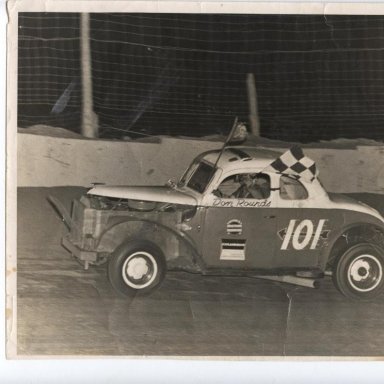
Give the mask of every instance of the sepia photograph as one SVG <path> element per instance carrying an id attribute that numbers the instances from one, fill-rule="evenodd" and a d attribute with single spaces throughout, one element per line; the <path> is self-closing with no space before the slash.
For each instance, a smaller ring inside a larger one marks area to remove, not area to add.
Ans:
<path id="1" fill-rule="evenodd" d="M 382 360 L 384 351 L 384 10 L 318 12 L 318 8 L 293 8 L 284 14 L 278 7 L 240 8 L 212 7 L 207 11 L 128 7 L 112 6 L 97 4 L 79 9 L 24 8 L 12 11 L 9 23 L 8 102 L 14 104 L 8 116 L 7 241 L 7 353 L 9 358 L 93 357 L 242 359 L 309 358 Z"/>

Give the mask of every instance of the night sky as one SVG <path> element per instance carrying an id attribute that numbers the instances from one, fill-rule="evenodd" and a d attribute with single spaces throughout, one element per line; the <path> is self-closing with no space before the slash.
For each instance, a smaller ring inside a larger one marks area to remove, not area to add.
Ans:
<path id="1" fill-rule="evenodd" d="M 274 139 L 304 142 L 340 138 L 367 138 L 383 140 L 384 114 L 384 16 L 265 15 L 139 14 L 91 14 L 91 38 L 94 97 L 94 108 L 99 117 L 101 137 L 118 138 L 123 136 L 138 137 L 142 134 L 153 135 L 162 134 L 192 136 L 228 133 L 235 116 L 247 122 L 248 108 L 246 82 L 247 73 L 255 74 L 262 136 Z M 79 14 L 35 13 L 21 13 L 19 17 L 19 58 L 18 103 L 19 126 L 24 127 L 41 124 L 63 127 L 79 133 L 81 102 Z"/>

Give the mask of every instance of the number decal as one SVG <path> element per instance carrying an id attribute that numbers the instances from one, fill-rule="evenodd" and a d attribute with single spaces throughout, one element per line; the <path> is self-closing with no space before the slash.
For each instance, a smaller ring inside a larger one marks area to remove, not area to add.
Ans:
<path id="1" fill-rule="evenodd" d="M 302 250 L 309 246 L 309 249 L 314 250 L 317 246 L 320 238 L 323 234 L 327 236 L 329 231 L 323 231 L 324 224 L 328 220 L 324 219 L 320 219 L 316 226 L 312 220 L 306 219 L 298 223 L 297 224 L 298 220 L 291 219 L 287 228 L 279 232 L 279 235 L 283 238 L 283 242 L 281 246 L 281 250 L 288 250 L 290 243 L 294 250 Z"/>

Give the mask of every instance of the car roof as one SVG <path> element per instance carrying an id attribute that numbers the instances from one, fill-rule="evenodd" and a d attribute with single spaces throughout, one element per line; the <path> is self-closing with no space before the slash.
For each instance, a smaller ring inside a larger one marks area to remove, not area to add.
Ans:
<path id="1" fill-rule="evenodd" d="M 253 147 L 238 146 L 234 147 L 226 147 L 223 152 L 217 165 L 224 170 L 238 169 L 242 167 L 247 168 L 263 169 L 272 163 L 277 158 L 281 155 L 281 152 L 276 151 L 259 147 Z M 215 165 L 217 160 L 220 150 L 213 150 L 203 153 L 201 158 Z"/>

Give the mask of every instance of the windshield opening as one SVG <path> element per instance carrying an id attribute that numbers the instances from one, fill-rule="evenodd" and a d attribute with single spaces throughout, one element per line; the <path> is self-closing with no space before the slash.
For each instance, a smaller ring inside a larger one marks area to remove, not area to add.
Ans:
<path id="1" fill-rule="evenodd" d="M 213 165 L 205 162 L 200 162 L 196 169 L 187 183 L 187 187 L 188 187 L 202 194 L 206 189 L 214 174 L 214 169 Z"/>

